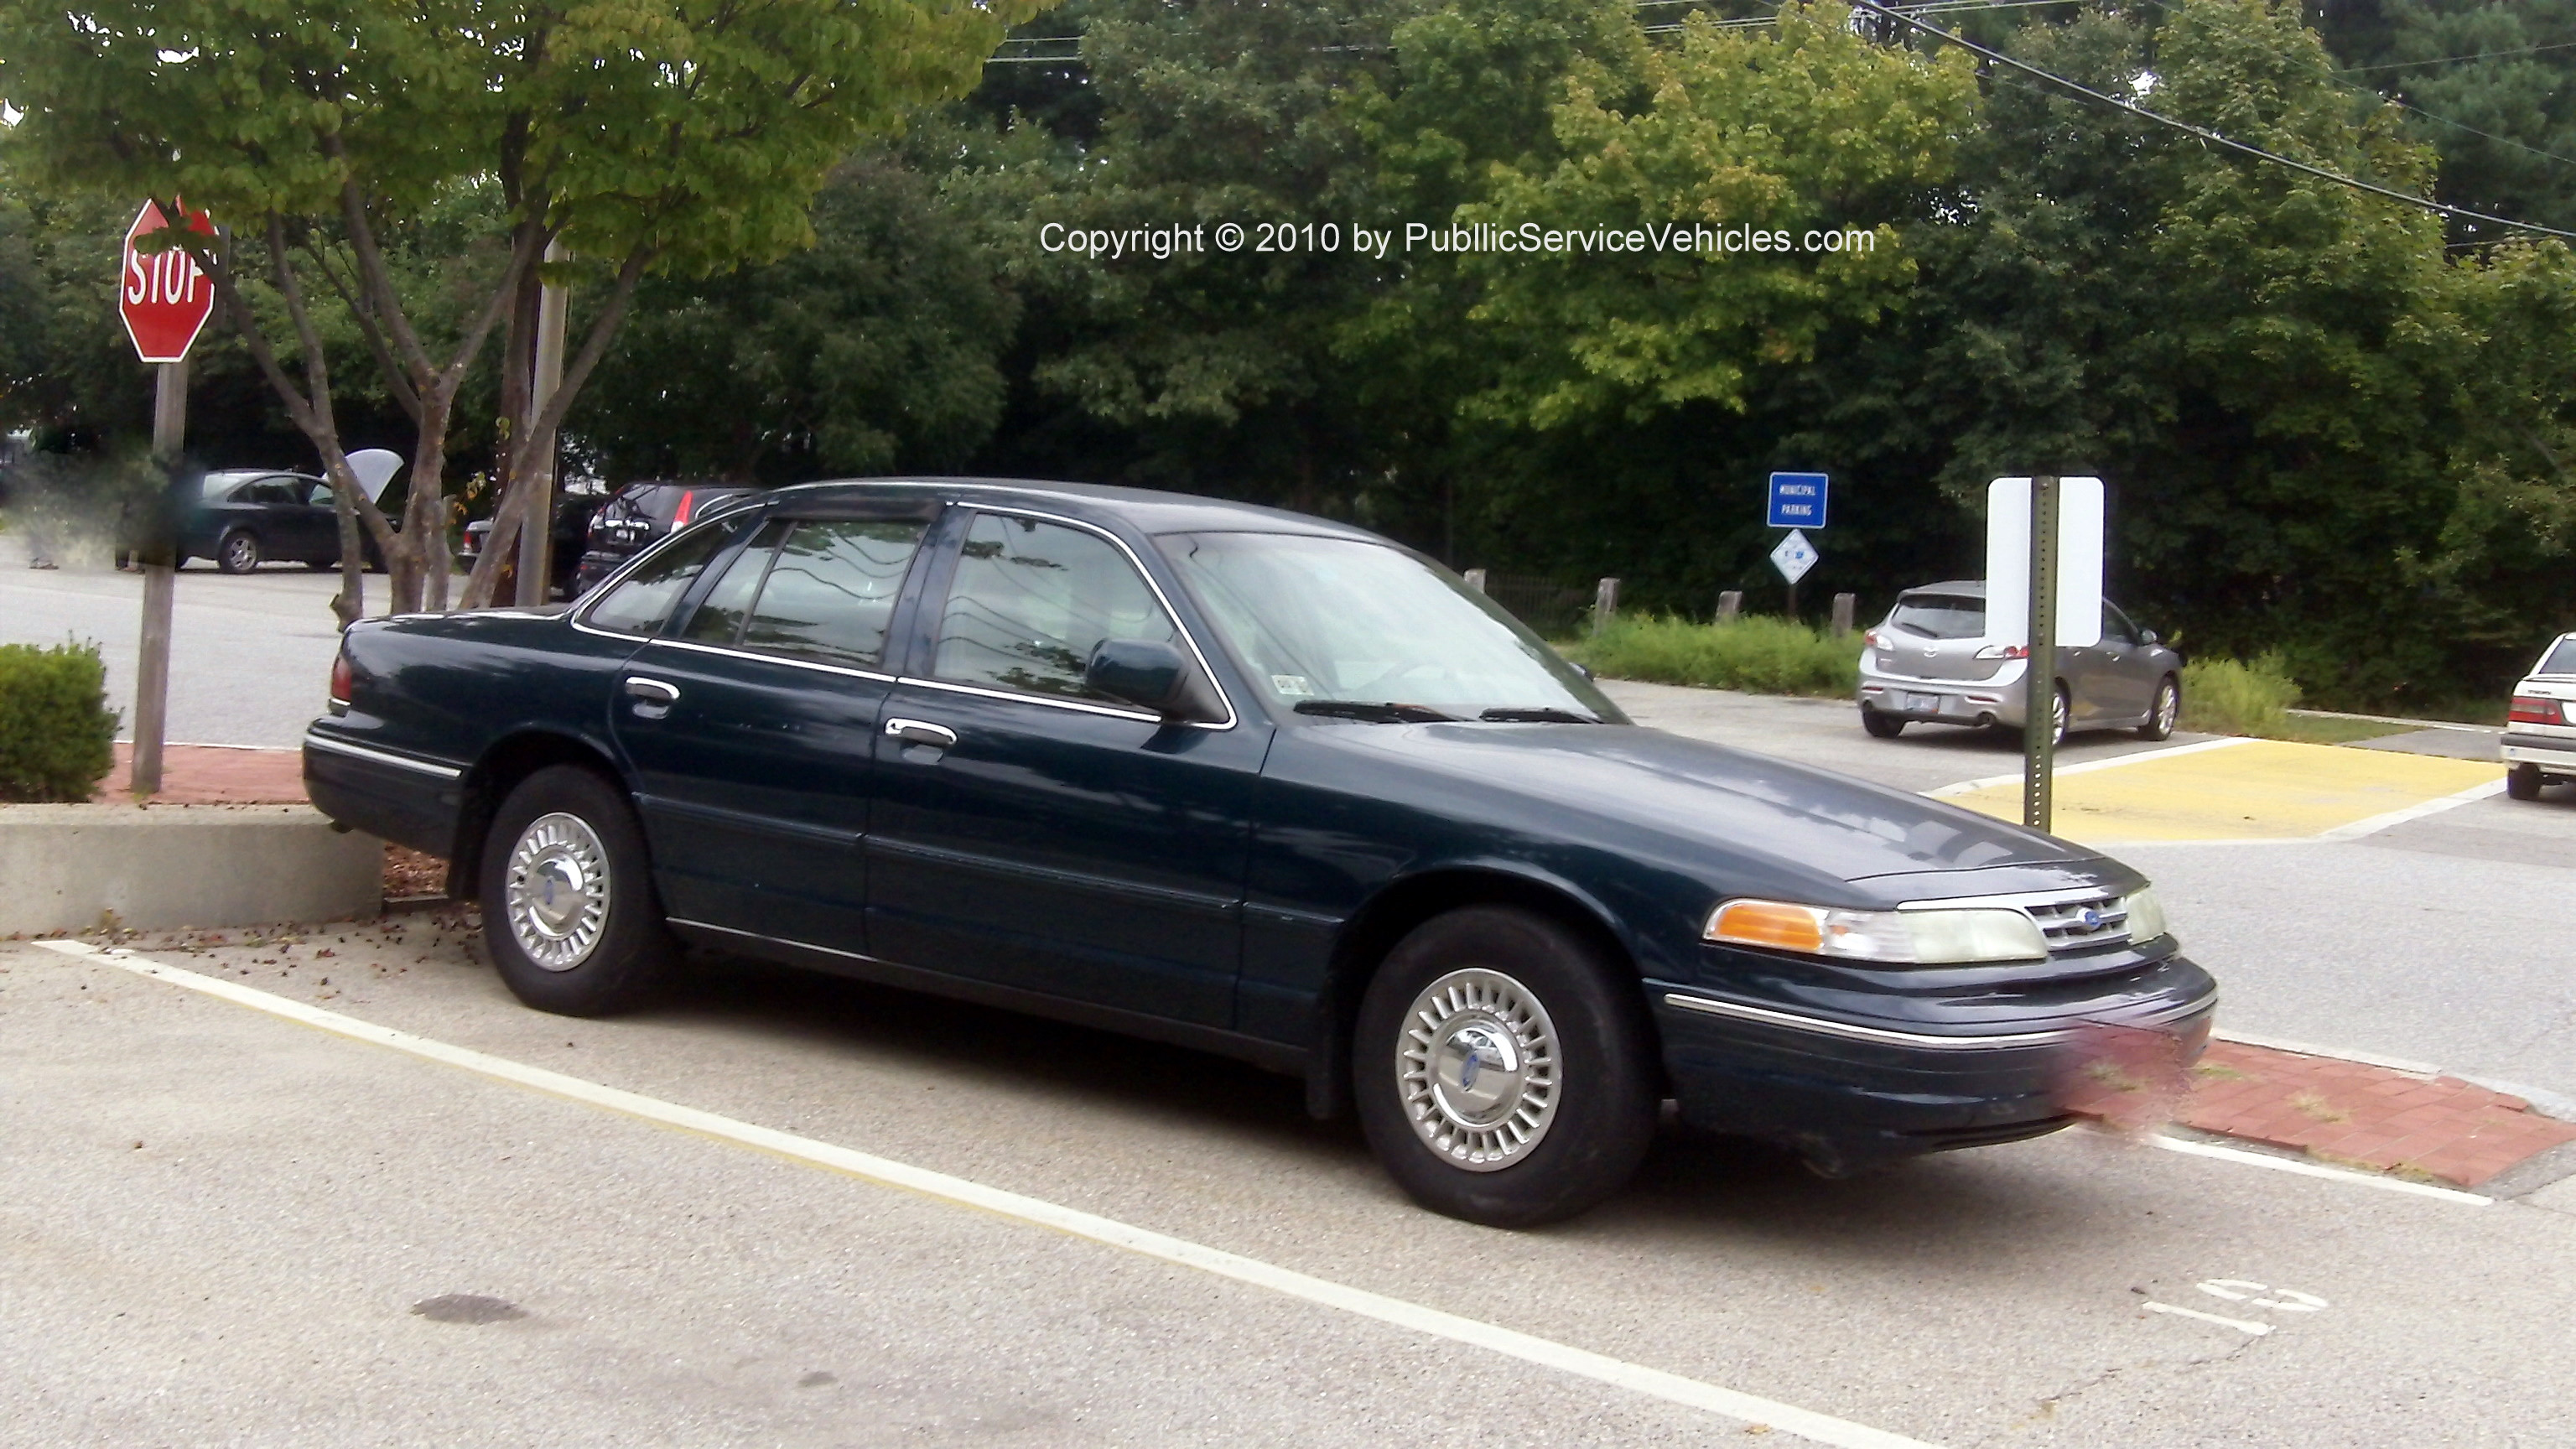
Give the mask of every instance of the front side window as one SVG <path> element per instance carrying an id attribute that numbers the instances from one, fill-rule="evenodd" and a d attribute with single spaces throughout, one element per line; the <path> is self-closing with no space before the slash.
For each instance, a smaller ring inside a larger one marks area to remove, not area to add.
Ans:
<path id="1" fill-rule="evenodd" d="M 1157 540 L 1213 626 L 1257 685 L 1289 710 L 1320 715 L 1352 704 L 1410 706 L 1464 719 L 1624 722 L 1624 716 L 1577 672 L 1490 600 L 1416 556 L 1378 542 L 1292 534 L 1206 533 L 1165 536 Z"/>
<path id="2" fill-rule="evenodd" d="M 933 672 L 938 679 L 1045 694 L 1117 702 L 1087 689 L 1083 680 L 1090 656 L 1103 640 L 1144 640 L 1178 644 L 1179 632 L 1133 564 L 1111 542 L 1087 531 L 1043 521 L 980 513 L 969 528 L 940 622 Z"/>
<path id="3" fill-rule="evenodd" d="M 678 536 L 651 555 L 602 595 L 583 618 L 595 628 L 621 633 L 646 634 L 658 632 L 711 559 L 740 532 L 740 521 L 722 522 Z"/>

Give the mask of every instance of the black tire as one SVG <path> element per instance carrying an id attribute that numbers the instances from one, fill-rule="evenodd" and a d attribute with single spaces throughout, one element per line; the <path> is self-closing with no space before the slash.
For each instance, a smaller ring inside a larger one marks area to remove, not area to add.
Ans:
<path id="1" fill-rule="evenodd" d="M 2505 781 L 2507 797 L 2519 801 L 2531 801 L 2539 799 L 2545 782 L 2540 766 L 2530 763 L 2517 763 L 2508 768 Z"/>
<path id="2" fill-rule="evenodd" d="M 340 566 L 337 559 L 309 559 L 303 562 L 308 569 L 317 572 L 326 572 L 335 570 Z"/>
<path id="3" fill-rule="evenodd" d="M 238 575 L 255 571 L 263 560 L 264 554 L 256 535 L 247 529 L 237 528 L 226 533 L 216 544 L 215 560 L 221 572 Z"/>
<path id="4" fill-rule="evenodd" d="M 541 1010 L 573 1016 L 600 1016 L 626 1010 L 648 999 L 678 952 L 664 923 L 640 826 L 623 793 L 597 773 L 574 765 L 537 770 L 512 790 L 496 814 L 483 851 L 480 888 L 485 940 L 504 982 L 523 1003 Z M 558 932 L 535 913 L 544 907 L 529 885 L 550 876 L 569 885 L 560 900 L 568 913 Z M 538 959 L 533 948 L 555 952 L 552 965 Z M 531 851 L 530 870 L 520 862 L 523 840 Z M 606 897 L 593 921 L 587 905 Z"/>
<path id="5" fill-rule="evenodd" d="M 1860 708 L 1862 725 L 1867 734 L 1877 739 L 1893 739 L 1901 736 L 1907 721 L 1891 717 L 1865 705 Z"/>
<path id="6" fill-rule="evenodd" d="M 2137 737 L 2149 741 L 2162 741 L 2170 738 L 2178 719 L 2181 701 L 2180 686 L 2176 677 L 2168 674 L 2159 681 L 2147 720 L 2137 728 Z"/>
<path id="7" fill-rule="evenodd" d="M 1654 1038 L 1635 978 L 1569 928 L 1535 912 L 1482 905 L 1450 912 L 1418 926 L 1387 955 L 1361 1002 L 1352 1054 L 1358 1116 L 1373 1149 L 1386 1170 L 1418 1204 L 1440 1213 L 1497 1228 L 1531 1227 L 1572 1217 L 1617 1192 L 1631 1177 L 1653 1141 L 1661 1095 Z M 1497 1121 L 1535 1128 L 1527 1142 L 1500 1146 L 1501 1165 L 1469 1166 L 1477 1142 L 1503 1139 L 1455 1132 L 1442 1104 L 1470 1103 L 1487 1048 L 1522 1053 L 1497 1065 L 1498 1106 L 1515 1109 Z M 1423 1029 L 1418 1012 L 1432 987 L 1471 998 L 1435 1027 Z M 1542 1058 L 1528 1049 L 1553 1043 L 1545 1103 L 1535 1106 L 1528 1069 Z M 1467 1040 L 1463 1072 L 1439 1073 L 1437 1060 Z M 1536 1014 L 1496 1004 L 1512 998 L 1494 982 L 1524 994 Z M 1425 1134 L 1452 1132 L 1450 1147 L 1436 1147 Z"/>

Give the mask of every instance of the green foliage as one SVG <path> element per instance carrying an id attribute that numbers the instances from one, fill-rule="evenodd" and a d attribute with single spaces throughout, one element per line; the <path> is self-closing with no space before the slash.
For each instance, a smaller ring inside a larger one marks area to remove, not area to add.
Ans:
<path id="1" fill-rule="evenodd" d="M 105 703 L 105 671 L 95 644 L 39 646 L 0 644 L 0 801 L 85 801 L 113 763 L 112 744 L 117 718 Z"/>
<path id="2" fill-rule="evenodd" d="M 1860 645 L 1855 635 L 1839 637 L 1796 621 L 1749 615 L 1721 624 L 1700 624 L 1669 616 L 1621 615 L 1567 652 L 1603 676 L 1768 694 L 1850 696 L 1856 688 Z"/>
<path id="3" fill-rule="evenodd" d="M 2183 711 L 2179 723 L 2183 730 L 2220 734 L 2278 737 L 2285 734 L 2290 722 L 2286 711 L 2300 702 L 2301 691 L 2278 653 L 2266 653 L 2246 662 L 2224 658 L 2195 659 L 2186 664 L 2182 678 Z"/>

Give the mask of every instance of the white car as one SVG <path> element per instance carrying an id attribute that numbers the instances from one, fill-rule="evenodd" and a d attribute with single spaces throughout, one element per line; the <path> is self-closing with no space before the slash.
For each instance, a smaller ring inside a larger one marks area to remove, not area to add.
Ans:
<path id="1" fill-rule="evenodd" d="M 2553 639 L 2527 678 L 2514 688 L 2500 754 L 2507 767 L 2507 795 L 2516 800 L 2537 800 L 2544 784 L 2576 778 L 2576 632 Z"/>

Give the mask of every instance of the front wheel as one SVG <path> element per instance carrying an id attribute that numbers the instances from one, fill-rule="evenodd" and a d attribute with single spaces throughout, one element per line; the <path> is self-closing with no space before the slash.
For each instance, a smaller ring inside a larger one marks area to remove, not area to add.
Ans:
<path id="1" fill-rule="evenodd" d="M 1867 706 L 1861 706 L 1860 713 L 1863 726 L 1867 734 L 1874 738 L 1893 739 L 1901 735 L 1907 722 L 1901 719 L 1893 718 Z"/>
<path id="2" fill-rule="evenodd" d="M 2179 714 L 2180 698 L 2179 684 L 2174 676 L 2168 675 L 2160 679 L 2148 718 L 2137 730 L 2139 738 L 2150 741 L 2162 741 L 2168 739 L 2175 729 Z"/>
<path id="3" fill-rule="evenodd" d="M 2506 777 L 2506 792 L 2509 798 L 2519 801 L 2532 801 L 2539 799 L 2544 783 L 2543 773 L 2538 765 L 2529 763 L 2518 763 L 2508 769 Z"/>
<path id="4" fill-rule="evenodd" d="M 1437 917 L 1412 931 L 1388 954 L 1361 1003 L 1353 1057 L 1358 1114 L 1375 1154 L 1404 1190 L 1425 1208 L 1492 1227 L 1527 1227 L 1570 1218 L 1620 1189 L 1651 1146 L 1659 1106 L 1653 1039 L 1634 980 L 1573 931 L 1537 913 L 1506 907 L 1470 907 Z"/>
<path id="5" fill-rule="evenodd" d="M 573 765 L 538 770 L 512 790 L 495 816 L 483 853 L 480 892 L 485 939 L 504 983 L 525 1005 L 574 1017 L 608 1015 L 646 1000 L 676 952 L 651 882 L 642 831 L 623 794 L 596 773 Z"/>

